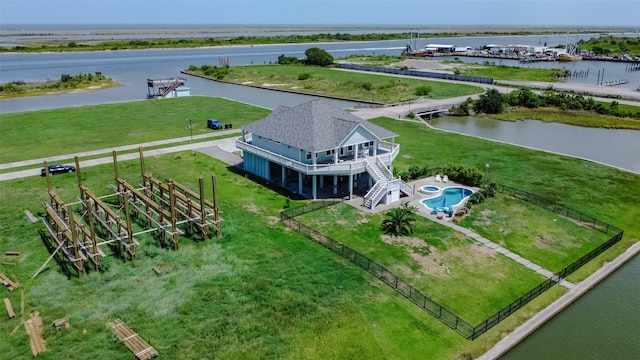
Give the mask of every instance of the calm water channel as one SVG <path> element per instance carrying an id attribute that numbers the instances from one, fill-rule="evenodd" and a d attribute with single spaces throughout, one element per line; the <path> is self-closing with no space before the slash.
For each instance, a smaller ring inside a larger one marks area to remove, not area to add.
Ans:
<path id="1" fill-rule="evenodd" d="M 102 91 L 77 94 L 67 94 L 0 100 L 0 113 L 139 100 L 145 99 L 147 91 L 146 78 L 179 77 L 179 71 L 187 68 L 191 65 L 218 64 L 220 58 L 227 58 L 230 65 L 258 64 L 275 62 L 280 54 L 303 57 L 309 44 L 173 50 L 120 51 L 70 54 L 0 54 L 0 82 L 4 83 L 12 80 L 39 81 L 58 78 L 63 74 L 92 73 L 98 71 L 120 82 L 123 86 Z M 633 359 L 640 353 L 640 280 L 640 258 L 636 258 L 604 281 L 506 355 L 504 359 Z M 433 127 L 581 157 L 640 173 L 640 132 L 620 130 L 590 129 L 531 121 L 511 123 L 470 118 L 443 118 L 432 120 Z M 276 92 L 218 83 L 187 76 L 192 95 L 220 96 L 269 108 L 281 105 L 297 105 L 313 97 Z M 375 54 L 398 55 L 408 41 L 385 41 L 379 42 L 319 45 L 338 58 L 354 54 Z M 539 45 L 542 41 L 551 44 L 564 44 L 566 35 L 554 36 L 524 36 L 444 39 L 428 39 L 429 43 L 452 43 L 459 45 L 479 46 L 490 43 Z M 594 83 L 598 68 L 606 67 L 609 73 L 616 73 L 615 66 L 610 63 L 594 62 Z M 343 108 L 350 108 L 354 103 L 341 101 L 330 101 Z M 422 39 L 418 46 L 424 46 L 427 41 Z M 580 35 L 587 39 L 596 35 Z"/>

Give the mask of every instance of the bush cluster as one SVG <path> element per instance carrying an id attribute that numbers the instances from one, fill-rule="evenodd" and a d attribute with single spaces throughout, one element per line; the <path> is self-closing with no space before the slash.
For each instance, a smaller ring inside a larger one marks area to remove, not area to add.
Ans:
<path id="1" fill-rule="evenodd" d="M 539 95 L 528 88 L 522 88 L 504 95 L 493 89 L 482 95 L 473 105 L 473 111 L 490 114 L 502 113 L 505 109 L 505 105 L 512 106 L 521 106 L 529 108 L 548 107 L 554 107 L 564 110 L 579 110 L 592 111 L 602 115 L 610 115 L 620 117 L 631 117 L 640 118 L 640 111 L 635 111 L 631 110 L 627 111 L 621 109 L 617 101 L 613 101 L 609 104 L 598 103 L 592 98 L 577 94 L 558 93 L 549 88 Z M 457 115 L 469 115 L 463 110 L 468 109 L 468 104 L 463 103 L 458 107 L 453 107 L 450 111 Z"/>
<path id="2" fill-rule="evenodd" d="M 228 74 L 230 69 L 229 65 L 220 66 L 208 65 L 202 65 L 200 68 L 194 65 L 190 65 L 188 69 L 192 72 L 200 72 L 207 76 L 211 76 L 217 79 L 224 79 Z"/>
<path id="3" fill-rule="evenodd" d="M 464 184 L 470 186 L 481 186 L 484 176 L 483 172 L 477 168 L 465 165 L 457 164 L 446 164 L 442 169 L 442 173 L 447 175 L 450 180 Z"/>
<path id="4" fill-rule="evenodd" d="M 393 168 L 394 177 L 399 177 L 405 181 L 409 181 L 419 179 L 424 177 L 428 175 L 428 167 L 426 166 L 420 167 L 416 165 L 412 165 L 406 170 L 400 170 L 397 168 Z"/>
<path id="5" fill-rule="evenodd" d="M 477 191 L 472 194 L 466 202 L 465 206 L 470 209 L 474 205 L 482 203 L 483 201 L 496 195 L 498 188 L 496 183 L 490 183 L 484 185 Z"/>

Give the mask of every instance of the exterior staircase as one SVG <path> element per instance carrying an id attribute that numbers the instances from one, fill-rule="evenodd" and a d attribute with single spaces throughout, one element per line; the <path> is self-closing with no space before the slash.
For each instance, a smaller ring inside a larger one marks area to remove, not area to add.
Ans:
<path id="1" fill-rule="evenodd" d="M 160 97 L 164 98 L 165 97 L 172 91 L 183 84 L 182 80 L 176 79 L 170 86 L 165 89 L 164 90 L 160 96 Z"/>
<path id="2" fill-rule="evenodd" d="M 383 164 L 380 164 L 377 160 L 374 164 L 367 160 L 366 165 L 367 171 L 371 177 L 375 180 L 375 184 L 364 197 L 364 206 L 371 209 L 377 205 L 387 192 L 389 181 L 394 179 L 391 173 Z"/>
<path id="3" fill-rule="evenodd" d="M 365 196 L 363 205 L 372 210 L 384 197 L 390 189 L 398 189 L 406 195 L 411 196 L 414 192 L 414 187 L 406 183 L 400 178 L 394 180 L 393 175 L 380 158 L 377 157 L 375 162 L 366 161 L 366 170 L 375 182 L 374 186 L 369 190 Z"/>

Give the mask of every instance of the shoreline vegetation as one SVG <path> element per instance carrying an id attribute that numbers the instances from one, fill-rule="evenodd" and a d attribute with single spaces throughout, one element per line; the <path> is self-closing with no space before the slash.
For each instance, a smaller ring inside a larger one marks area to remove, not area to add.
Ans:
<path id="1" fill-rule="evenodd" d="M 16 80 L 0 84 L 0 99 L 16 97 L 31 96 L 37 96 L 63 92 L 80 92 L 101 90 L 121 85 L 118 82 L 99 73 L 89 74 L 80 74 L 76 75 L 62 74 L 59 80 L 50 80 L 38 82 L 25 82 L 20 80 Z"/>

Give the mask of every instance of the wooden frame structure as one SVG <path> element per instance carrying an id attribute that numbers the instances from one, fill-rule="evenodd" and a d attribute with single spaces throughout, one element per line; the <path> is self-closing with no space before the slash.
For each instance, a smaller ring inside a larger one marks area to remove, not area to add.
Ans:
<path id="1" fill-rule="evenodd" d="M 213 228 L 215 236 L 220 236 L 220 221 L 217 194 L 216 177 L 212 174 L 212 184 L 213 202 L 205 199 L 203 178 L 199 177 L 199 193 L 194 192 L 183 185 L 171 179 L 166 179 L 166 184 L 147 173 L 145 167 L 143 150 L 140 146 L 139 152 L 142 181 L 141 188 L 137 189 L 120 178 L 116 151 L 113 151 L 113 159 L 117 186 L 112 188 L 118 195 L 121 204 L 128 202 L 135 210 L 137 216 L 144 215 L 147 219 L 147 223 L 154 222 L 162 231 L 163 240 L 169 234 L 173 242 L 174 249 L 178 249 L 178 235 L 183 232 L 176 227 L 180 224 L 188 223 L 193 233 L 194 226 L 198 228 L 204 240 L 209 236 L 209 228 Z M 129 196 L 128 200 L 123 199 L 124 194 Z M 149 229 L 153 231 L 159 229 Z"/>
<path id="2" fill-rule="evenodd" d="M 72 204 L 65 204 L 53 190 L 49 172 L 45 173 L 51 202 L 42 204 L 46 213 L 44 223 L 50 236 L 46 236 L 46 242 L 54 249 L 50 257 L 33 276 L 37 276 L 60 251 L 79 274 L 86 271 L 85 262 L 90 261 L 96 270 L 100 269 L 101 259 L 106 254 L 100 249 L 100 245 L 118 246 L 118 254 L 122 256 L 128 255 L 131 260 L 135 259 L 138 242 L 133 236 L 159 230 L 163 240 L 169 235 L 173 243 L 174 249 L 178 249 L 178 239 L 184 232 L 177 227 L 181 224 L 188 223 L 192 234 L 196 226 L 205 240 L 209 235 L 209 228 L 213 228 L 216 237 L 220 235 L 220 222 L 216 188 L 216 177 L 212 176 L 213 201 L 205 200 L 203 179 L 199 177 L 199 194 L 168 178 L 166 184 L 145 172 L 143 150 L 139 147 L 141 169 L 143 184 L 139 190 L 120 178 L 116 151 L 113 151 L 113 157 L 116 185 L 109 185 L 115 193 L 125 215 L 124 219 L 83 184 L 79 160 L 75 157 L 78 184 L 80 192 L 79 202 Z M 137 217 L 145 216 L 149 228 L 134 234 L 132 230 L 132 213 Z M 82 204 L 82 216 L 75 215 L 71 205 Z M 106 235 L 106 239 L 98 236 L 98 228 Z M 43 167 L 47 168 L 46 160 Z"/>

